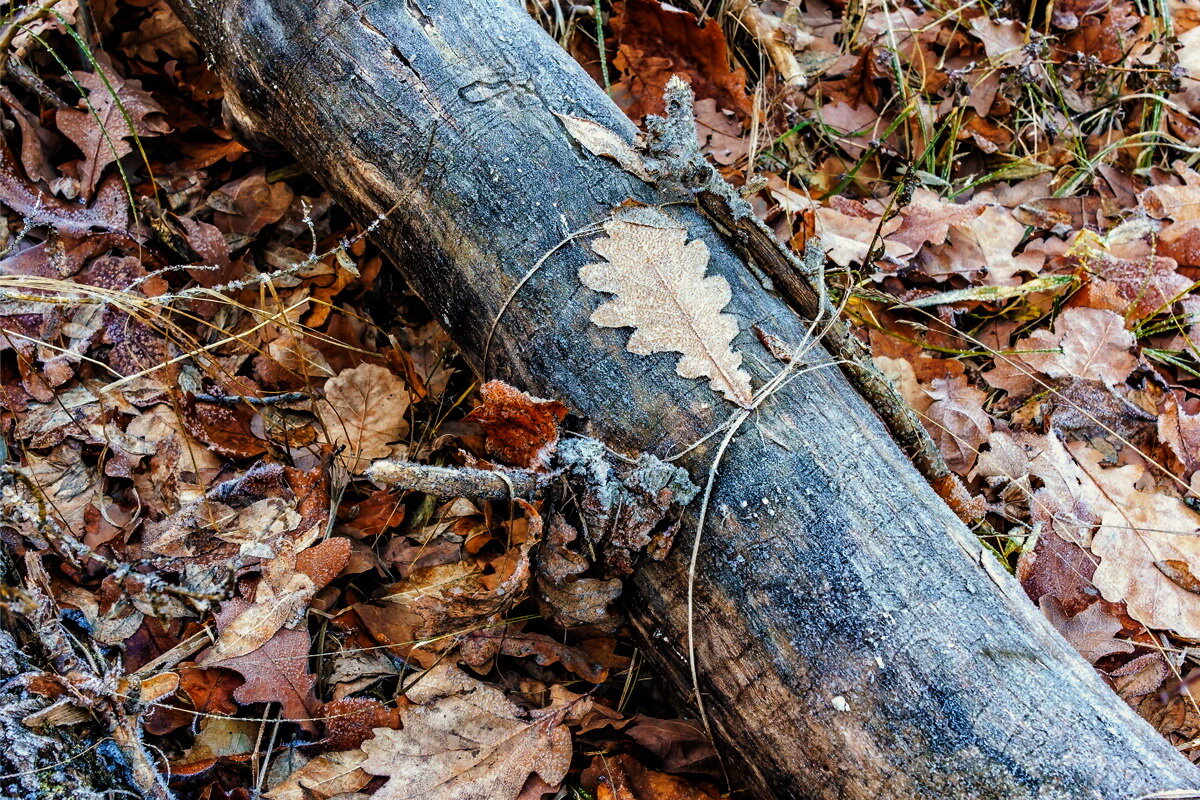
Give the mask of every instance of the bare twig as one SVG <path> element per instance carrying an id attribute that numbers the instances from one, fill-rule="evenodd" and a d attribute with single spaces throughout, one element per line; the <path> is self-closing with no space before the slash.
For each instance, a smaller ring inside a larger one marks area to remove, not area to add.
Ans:
<path id="1" fill-rule="evenodd" d="M 540 493 L 546 481 L 546 476 L 520 470 L 497 470 L 491 471 L 469 468 L 453 468 L 432 466 L 403 461 L 384 460 L 375 462 L 366 470 L 366 476 L 375 483 L 441 497 L 463 497 L 482 500 L 528 499 Z"/>

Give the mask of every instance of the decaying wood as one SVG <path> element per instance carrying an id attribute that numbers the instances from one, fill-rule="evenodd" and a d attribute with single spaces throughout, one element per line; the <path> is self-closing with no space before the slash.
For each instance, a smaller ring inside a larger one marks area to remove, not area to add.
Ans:
<path id="1" fill-rule="evenodd" d="M 838 369 L 826 367 L 784 383 L 749 414 L 721 460 L 696 576 L 696 636 L 700 682 L 716 730 L 759 796 L 786 798 L 1132 798 L 1151 791 L 1200 787 L 1200 774 L 1120 701 L 1067 645 L 922 479 Z M 558 114 L 592 120 L 632 141 L 634 128 L 576 64 L 513 3 L 496 0 L 314 0 L 171 0 L 221 73 L 232 113 L 246 130 L 282 143 L 364 223 L 385 216 L 376 237 L 482 372 L 568 404 L 611 446 L 672 455 L 702 484 L 723 435 L 691 447 L 740 410 L 701 381 L 678 377 L 672 353 L 628 353 L 629 330 L 597 327 L 588 318 L 607 297 L 581 286 L 577 272 L 597 256 L 576 232 L 602 224 L 627 198 L 657 205 L 671 196 L 584 149 L 567 135 Z M 740 333 L 734 342 L 758 390 L 783 367 L 754 336 L 754 326 L 794 347 L 806 337 L 806 322 L 755 280 L 738 254 L 698 209 L 677 204 L 666 208 L 711 254 L 708 272 L 728 280 Z M 665 563 L 646 565 L 636 576 L 628 608 L 647 652 L 686 695 L 688 547 L 679 547 Z M 804 356 L 810 365 L 827 358 L 814 348 Z M 694 515 L 682 536 L 695 535 Z"/>

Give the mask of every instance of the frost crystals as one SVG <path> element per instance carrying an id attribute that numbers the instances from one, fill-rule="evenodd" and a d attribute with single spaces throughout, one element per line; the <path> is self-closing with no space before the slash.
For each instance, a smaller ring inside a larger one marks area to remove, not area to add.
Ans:
<path id="1" fill-rule="evenodd" d="M 663 351 L 683 354 L 675 369 L 684 378 L 709 377 L 713 389 L 744 408 L 750 405 L 752 394 L 749 375 L 740 368 L 742 356 L 731 348 L 738 329 L 734 316 L 721 313 L 732 297 L 729 285 L 723 276 L 704 276 L 710 252 L 700 239 L 687 243 L 687 230 L 658 209 L 640 206 L 619 208 L 604 226 L 607 236 L 592 242 L 593 250 L 607 261 L 582 267 L 579 272 L 580 281 L 593 290 L 617 295 L 592 313 L 591 322 L 603 327 L 635 327 L 626 349 L 641 356 Z"/>

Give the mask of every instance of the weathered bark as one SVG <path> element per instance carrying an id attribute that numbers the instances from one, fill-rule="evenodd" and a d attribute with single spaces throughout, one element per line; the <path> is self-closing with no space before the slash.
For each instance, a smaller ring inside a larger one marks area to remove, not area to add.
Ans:
<path id="1" fill-rule="evenodd" d="M 1155 790 L 1200 786 L 1200 774 L 1121 702 L 1051 628 L 915 471 L 835 367 L 790 381 L 751 417 L 722 460 L 696 579 L 696 636 L 701 684 L 717 732 L 763 798 L 1131 798 Z M 552 111 L 592 119 L 631 138 L 635 129 L 575 63 L 514 4 L 495 0 L 171 0 L 222 74 L 231 108 L 248 129 L 282 143 L 364 223 L 386 214 L 376 237 L 482 373 L 566 402 L 613 446 L 665 455 L 680 451 L 724 421 L 734 409 L 701 383 L 676 376 L 674 355 L 635 356 L 625 351 L 629 330 L 597 328 L 588 317 L 604 298 L 580 286 L 577 269 L 598 258 L 580 241 L 556 248 L 567 233 L 601 221 L 624 199 L 661 202 L 659 191 L 573 144 Z M 779 368 L 751 332 L 754 325 L 793 344 L 802 340 L 806 324 L 754 279 L 736 253 L 694 208 L 673 206 L 673 212 L 711 250 L 710 274 L 723 274 L 735 290 L 729 309 L 742 327 L 737 343 L 759 387 Z M 648 564 L 635 578 L 628 609 L 648 651 L 685 694 L 690 685 L 684 660 L 689 547 L 682 546 L 663 564 Z M 702 482 L 721 437 L 717 436 L 679 461 Z M 482 361 L 489 330 L 514 287 L 545 257 L 500 318 L 487 363 Z"/>

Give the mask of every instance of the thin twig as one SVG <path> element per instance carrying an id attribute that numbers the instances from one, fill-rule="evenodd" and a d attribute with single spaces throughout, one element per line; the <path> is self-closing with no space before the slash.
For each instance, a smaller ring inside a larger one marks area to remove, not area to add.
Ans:
<path id="1" fill-rule="evenodd" d="M 404 461 L 382 460 L 372 464 L 366 471 L 366 477 L 375 483 L 439 497 L 464 497 L 481 500 L 506 500 L 516 498 L 527 499 L 539 495 L 549 477 L 531 472 L 516 470 L 484 470 L 462 467 L 455 468 L 434 466 Z"/>

